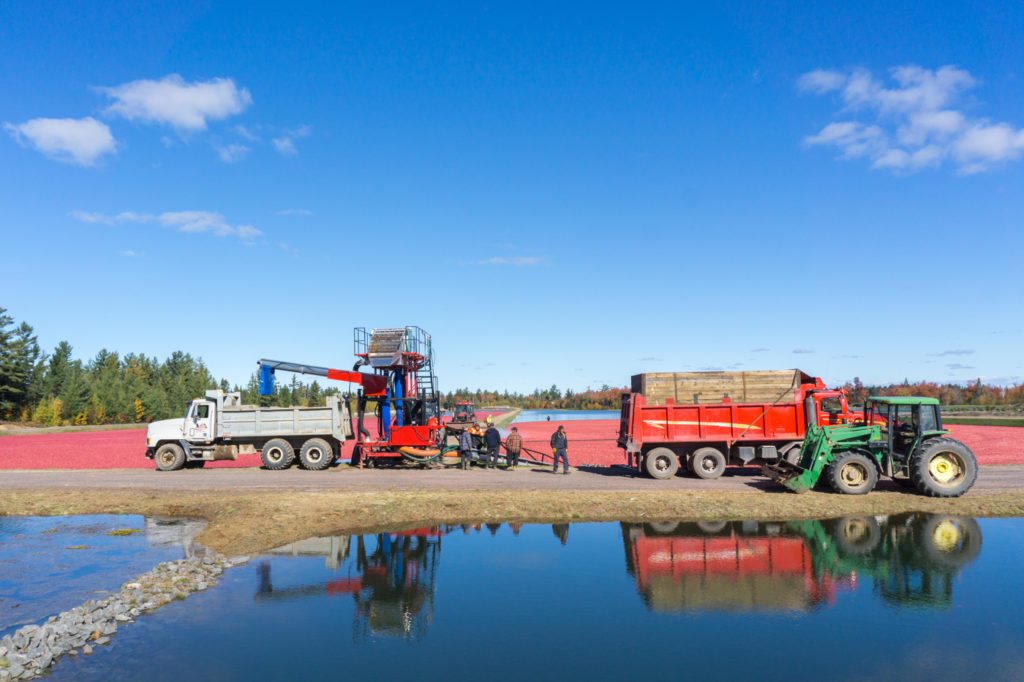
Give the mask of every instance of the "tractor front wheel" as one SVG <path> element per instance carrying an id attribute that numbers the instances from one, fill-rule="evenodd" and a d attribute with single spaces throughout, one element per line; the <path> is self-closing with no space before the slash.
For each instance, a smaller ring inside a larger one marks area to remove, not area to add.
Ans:
<path id="1" fill-rule="evenodd" d="M 874 462 L 866 455 L 856 452 L 847 452 L 836 458 L 829 467 L 828 474 L 828 482 L 836 492 L 855 495 L 867 494 L 874 488 L 878 478 L 878 472 Z"/>
<path id="2" fill-rule="evenodd" d="M 937 438 L 923 442 L 917 449 L 911 459 L 910 466 L 910 478 L 921 493 L 934 497 L 959 497 L 968 491 L 973 485 L 977 477 L 978 467 L 974 454 L 965 444 L 950 438 Z"/>

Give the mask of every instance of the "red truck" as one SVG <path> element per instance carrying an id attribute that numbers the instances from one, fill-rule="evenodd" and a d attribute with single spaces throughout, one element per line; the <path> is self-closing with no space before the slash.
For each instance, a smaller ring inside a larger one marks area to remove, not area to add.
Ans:
<path id="1" fill-rule="evenodd" d="M 808 424 L 828 425 L 851 422 L 864 416 L 850 411 L 844 391 L 827 389 L 822 380 L 795 369 L 742 372 L 688 372 L 633 375 L 630 393 L 623 393 L 618 444 L 624 449 L 628 465 L 659 479 L 674 477 L 682 464 L 699 478 L 710 479 L 720 477 L 727 465 L 759 465 L 764 462 L 797 456 Z"/>

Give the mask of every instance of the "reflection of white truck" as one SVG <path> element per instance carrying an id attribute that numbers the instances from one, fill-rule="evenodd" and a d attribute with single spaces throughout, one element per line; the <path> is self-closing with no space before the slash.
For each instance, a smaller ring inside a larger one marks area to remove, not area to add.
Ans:
<path id="1" fill-rule="evenodd" d="M 207 461 L 236 459 L 239 453 L 260 451 L 263 464 L 269 469 L 284 469 L 292 464 L 297 454 L 303 468 L 317 470 L 327 468 L 340 452 L 340 445 L 353 435 L 348 405 L 337 395 L 328 396 L 324 407 L 262 407 L 241 405 L 240 393 L 208 390 L 205 398 L 192 400 L 183 419 L 171 419 L 152 422 L 147 427 L 147 457 L 155 460 L 158 469 L 168 471 L 188 467 L 202 467 Z"/>

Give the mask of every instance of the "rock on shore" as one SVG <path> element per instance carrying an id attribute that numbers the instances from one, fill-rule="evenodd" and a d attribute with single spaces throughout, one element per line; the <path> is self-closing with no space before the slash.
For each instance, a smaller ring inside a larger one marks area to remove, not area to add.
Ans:
<path id="1" fill-rule="evenodd" d="M 161 563 L 152 570 L 123 585 L 119 591 L 102 600 L 93 600 L 51 618 L 41 625 L 27 625 L 0 640 L 0 682 L 30 679 L 41 675 L 63 655 L 91 654 L 95 646 L 108 644 L 119 628 L 134 621 L 137 617 L 216 584 L 224 570 L 249 562 L 247 557 L 206 556 Z"/>

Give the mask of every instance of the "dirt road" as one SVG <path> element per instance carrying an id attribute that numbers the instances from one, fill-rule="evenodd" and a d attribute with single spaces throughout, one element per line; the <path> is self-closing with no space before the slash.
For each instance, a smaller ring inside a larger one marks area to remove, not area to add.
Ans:
<path id="1" fill-rule="evenodd" d="M 635 475 L 624 469 L 593 468 L 573 471 L 570 475 L 553 474 L 547 469 L 522 469 L 512 472 L 477 469 L 467 472 L 456 469 L 433 470 L 391 469 L 361 470 L 344 466 L 323 472 L 299 470 L 269 471 L 258 469 L 219 469 L 160 472 L 149 469 L 4 471 L 0 475 L 0 490 L 64 489 L 71 490 L 121 489 L 175 491 L 302 491 L 365 492 L 381 490 L 474 490 L 503 491 L 510 490 L 644 492 L 688 491 L 693 492 L 786 491 L 753 470 L 734 470 L 717 480 L 710 481 L 678 476 L 665 482 Z M 973 493 L 1024 491 L 1024 465 L 982 466 Z M 877 487 L 879 491 L 900 490 L 892 481 L 882 480 Z"/>

